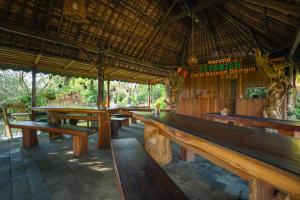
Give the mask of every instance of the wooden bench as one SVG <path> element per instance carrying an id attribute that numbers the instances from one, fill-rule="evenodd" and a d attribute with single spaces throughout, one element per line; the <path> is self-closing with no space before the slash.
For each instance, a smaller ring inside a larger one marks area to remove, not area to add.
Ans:
<path id="1" fill-rule="evenodd" d="M 72 125 L 52 125 L 44 122 L 26 121 L 20 121 L 9 125 L 11 129 L 12 128 L 17 128 L 22 129 L 23 139 L 23 147 L 26 148 L 34 146 L 38 144 L 38 141 L 36 132 L 37 130 L 61 134 L 65 134 L 72 135 L 73 137 L 73 152 L 74 156 L 78 156 L 87 154 L 88 144 L 88 136 L 94 133 L 95 133 L 95 129 L 85 127 L 81 127 Z"/>
<path id="2" fill-rule="evenodd" d="M 118 184 L 119 189 L 121 194 L 121 198 L 127 200 L 140 200 L 144 199 L 151 200 L 174 200 L 178 199 L 183 200 L 188 198 L 155 161 L 151 157 L 144 149 L 142 145 L 135 139 L 120 139 L 112 140 L 111 144 L 114 162 L 114 166 L 116 171 Z"/>

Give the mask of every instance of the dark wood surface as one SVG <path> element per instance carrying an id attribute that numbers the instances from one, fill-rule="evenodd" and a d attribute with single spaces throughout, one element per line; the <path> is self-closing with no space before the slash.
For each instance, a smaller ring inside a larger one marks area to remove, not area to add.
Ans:
<path id="1" fill-rule="evenodd" d="M 135 113 L 147 119 L 151 119 L 176 129 L 201 138 L 214 143 L 241 153 L 264 162 L 288 171 L 296 175 L 300 175 L 300 140 L 295 138 L 272 134 L 264 131 L 256 130 L 249 128 L 230 125 L 215 122 L 184 115 L 172 113 L 160 113 L 159 115 L 147 112 L 137 112 Z"/>
<path id="2" fill-rule="evenodd" d="M 219 113 L 209 113 L 205 115 L 208 118 L 212 118 L 226 120 L 230 120 L 228 121 L 244 124 L 250 126 L 261 127 L 266 128 L 270 128 L 282 130 L 293 131 L 300 131 L 300 123 L 299 121 L 285 120 L 272 119 L 268 118 L 258 117 L 252 116 L 238 115 L 234 114 L 222 115 Z"/>
<path id="3" fill-rule="evenodd" d="M 94 133 L 97 131 L 93 128 L 83 127 L 72 125 L 59 125 L 49 124 L 44 122 L 28 121 L 18 121 L 20 122 L 12 123 L 11 122 L 10 127 L 13 128 L 19 128 L 23 129 L 24 128 L 34 130 L 39 130 L 48 132 L 52 132 L 64 134 L 68 134 L 73 135 L 80 136 L 88 134 L 89 135 Z"/>
<path id="4" fill-rule="evenodd" d="M 122 199 L 129 200 L 181 200 L 188 199 L 185 195 L 180 189 L 171 179 L 161 168 L 149 155 L 144 149 L 142 145 L 135 139 L 118 139 L 111 142 L 114 161 L 120 192 L 121 190 Z"/>

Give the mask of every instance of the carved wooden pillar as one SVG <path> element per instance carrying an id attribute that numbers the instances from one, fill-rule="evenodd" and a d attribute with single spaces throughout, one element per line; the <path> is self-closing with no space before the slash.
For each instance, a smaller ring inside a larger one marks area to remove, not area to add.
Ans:
<path id="1" fill-rule="evenodd" d="M 145 150 L 150 154 L 155 161 L 162 165 L 169 164 L 172 160 L 172 152 L 171 147 L 170 140 L 159 133 L 159 129 L 155 127 L 145 123 L 144 132 Z"/>
<path id="2" fill-rule="evenodd" d="M 103 100 L 104 94 L 104 50 L 102 49 L 100 49 L 99 54 L 98 64 L 96 66 L 97 70 L 98 86 L 98 91 L 97 102 L 97 106 L 99 107 L 101 106 L 104 99 Z"/>
<path id="3" fill-rule="evenodd" d="M 37 70 L 36 65 L 33 65 L 32 70 L 32 88 L 31 101 L 31 105 L 32 107 L 36 107 L 36 97 L 37 99 L 36 94 L 36 72 Z M 36 114 L 34 110 L 32 108 L 31 111 L 31 120 L 35 121 L 36 117 Z"/>

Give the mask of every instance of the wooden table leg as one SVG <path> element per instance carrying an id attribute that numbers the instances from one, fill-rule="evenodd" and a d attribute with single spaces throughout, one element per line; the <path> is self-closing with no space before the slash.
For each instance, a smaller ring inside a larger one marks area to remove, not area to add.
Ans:
<path id="1" fill-rule="evenodd" d="M 34 130 L 26 129 L 22 129 L 23 141 L 23 147 L 26 148 L 27 148 L 38 145 L 38 143 L 37 132 Z"/>
<path id="2" fill-rule="evenodd" d="M 148 124 L 145 124 L 144 129 L 144 135 L 145 149 L 152 157 L 155 161 L 162 165 L 169 164 L 172 160 L 172 152 L 170 140 L 164 136 L 159 133 L 159 129 L 155 127 Z"/>
<path id="3" fill-rule="evenodd" d="M 85 137 L 77 136 L 73 136 L 73 155 L 76 156 L 86 155 L 87 154 L 88 144 L 88 140 L 87 136 Z"/>
<path id="4" fill-rule="evenodd" d="M 261 181 L 253 177 L 250 177 L 249 182 L 249 200 L 290 200 L 290 197 L 286 194 L 273 188 L 272 186 L 267 183 Z"/>
<path id="5" fill-rule="evenodd" d="M 137 123 L 135 118 L 133 117 L 131 117 L 131 123 L 136 124 Z"/>
<path id="6" fill-rule="evenodd" d="M 179 158 L 184 161 L 194 161 L 195 159 L 195 153 L 192 151 L 188 149 L 181 146 L 180 147 L 180 153 Z"/>
<path id="7" fill-rule="evenodd" d="M 60 124 L 60 120 L 56 118 L 56 114 L 55 112 L 51 112 L 49 111 L 47 115 L 48 115 L 48 123 L 51 124 Z M 49 132 L 49 139 L 54 139 L 62 136 L 62 134 Z"/>
<path id="8" fill-rule="evenodd" d="M 98 148 L 105 148 L 110 146 L 111 135 L 110 124 L 110 114 L 108 113 L 99 113 L 98 116 Z"/>

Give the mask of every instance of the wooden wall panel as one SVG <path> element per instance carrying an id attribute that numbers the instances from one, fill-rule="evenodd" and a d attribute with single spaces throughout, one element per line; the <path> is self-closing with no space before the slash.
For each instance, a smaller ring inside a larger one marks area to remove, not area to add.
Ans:
<path id="1" fill-rule="evenodd" d="M 220 112 L 223 108 L 228 106 L 228 99 L 230 95 L 226 94 L 230 91 L 229 84 L 230 80 L 237 80 L 236 97 L 237 97 L 236 104 L 236 112 L 237 114 L 258 116 L 262 116 L 262 110 L 264 105 L 267 105 L 267 99 L 244 99 L 245 93 L 247 87 L 265 87 L 266 83 L 261 74 L 257 71 L 253 72 L 249 72 L 248 74 L 236 74 L 229 79 L 227 79 L 223 76 L 217 76 L 201 77 L 191 78 L 190 74 L 186 77 L 182 92 L 180 96 L 178 111 L 180 113 L 198 117 L 204 117 L 207 112 Z M 206 91 L 206 95 L 200 97 L 199 94 L 204 90 Z"/>
<path id="2" fill-rule="evenodd" d="M 237 99 L 236 102 L 236 114 L 251 116 L 254 116 L 263 117 L 263 113 L 262 113 L 264 106 L 266 106 L 268 102 L 267 101 L 269 100 L 265 99 Z"/>

